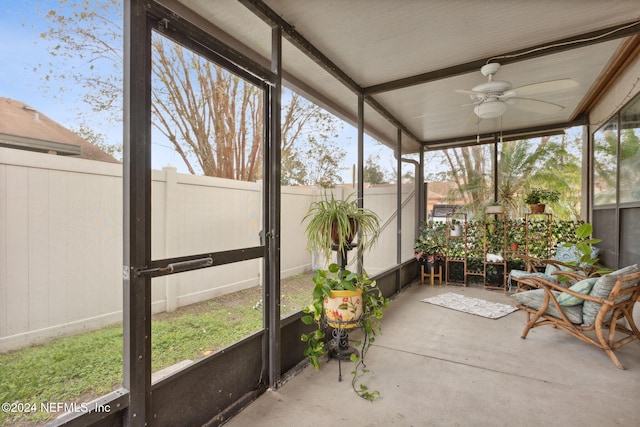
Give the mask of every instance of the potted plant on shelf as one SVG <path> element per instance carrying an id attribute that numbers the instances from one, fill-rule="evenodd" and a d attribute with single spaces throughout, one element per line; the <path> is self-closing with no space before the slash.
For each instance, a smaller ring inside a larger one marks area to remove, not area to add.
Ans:
<path id="1" fill-rule="evenodd" d="M 429 221 L 422 225 L 418 239 L 415 240 L 414 247 L 414 256 L 421 264 L 425 265 L 425 271 L 430 272 L 432 268 L 437 267 L 444 259 L 446 240 L 445 234 L 446 230 L 446 224 L 438 222 Z"/>
<path id="2" fill-rule="evenodd" d="M 329 198 L 325 192 L 321 200 L 312 203 L 302 222 L 308 221 L 306 228 L 307 246 L 310 251 L 314 250 L 324 255 L 326 260 L 330 259 L 334 245 L 343 249 L 351 243 L 360 230 L 360 235 L 356 247 L 357 251 L 365 251 L 371 248 L 377 240 L 379 235 L 379 218 L 376 213 L 368 209 L 359 207 L 354 199 L 355 193 L 350 194 L 345 200 L 336 199 L 332 192 Z"/>
<path id="3" fill-rule="evenodd" d="M 516 220 L 509 220 L 507 224 L 507 241 L 510 245 L 511 252 L 518 252 L 520 243 L 524 240 L 524 226 L 522 221 Z"/>
<path id="4" fill-rule="evenodd" d="M 462 224 L 458 219 L 452 218 L 451 221 L 450 237 L 461 237 L 463 232 L 463 226 Z"/>
<path id="5" fill-rule="evenodd" d="M 501 214 L 505 212 L 505 210 L 504 206 L 497 202 L 493 202 L 486 206 L 485 211 L 486 214 Z"/>
<path id="6" fill-rule="evenodd" d="M 301 335 L 301 340 L 307 343 L 304 353 L 315 368 L 319 369 L 319 357 L 326 353 L 336 343 L 325 343 L 325 324 L 331 327 L 341 329 L 350 329 L 358 326 L 362 328 L 364 336 L 356 345 L 359 351 L 351 353 L 350 360 L 357 364 L 352 372 L 352 387 L 360 397 L 369 400 L 373 400 L 379 395 L 379 391 L 369 391 L 365 385 L 356 386 L 357 379 L 365 372 L 364 358 L 371 345 L 375 340 L 375 336 L 380 330 L 380 322 L 383 316 L 383 310 L 388 304 L 388 299 L 384 297 L 375 280 L 370 280 L 365 271 L 361 274 L 351 272 L 333 263 L 328 270 L 316 270 L 313 279 L 315 285 L 312 293 L 313 297 L 312 302 L 302 310 L 306 314 L 302 318 L 303 323 L 308 325 L 315 324 L 316 328 L 313 332 Z"/>
<path id="7" fill-rule="evenodd" d="M 558 201 L 560 195 L 558 191 L 539 188 L 532 188 L 527 194 L 525 198 L 525 203 L 530 205 L 531 213 L 543 213 L 545 210 L 545 203 L 542 202 L 554 203 Z"/>

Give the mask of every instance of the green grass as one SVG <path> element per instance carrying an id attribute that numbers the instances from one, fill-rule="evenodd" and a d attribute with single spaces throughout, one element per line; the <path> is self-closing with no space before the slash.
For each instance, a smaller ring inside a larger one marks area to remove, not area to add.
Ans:
<path id="1" fill-rule="evenodd" d="M 154 320 L 152 326 L 152 371 L 156 371 L 185 359 L 194 360 L 209 354 L 215 350 L 237 341 L 262 327 L 262 312 L 249 306 L 236 307 L 232 311 L 213 300 L 207 306 L 207 312 L 190 314 L 163 320 Z"/>
<path id="2" fill-rule="evenodd" d="M 100 330 L 54 340 L 44 344 L 0 354 L 0 402 L 14 402 L 36 404 L 37 411 L 32 413 L 8 413 L 0 410 L 0 425 L 38 425 L 58 415 L 40 411 L 40 404 L 49 402 L 74 403 L 87 402 L 121 387 L 123 374 L 122 360 L 123 336 L 121 325 L 114 325 Z M 186 359 L 197 360 L 241 339 L 262 327 L 262 309 L 255 307 L 261 298 L 261 289 L 257 287 L 182 308 L 175 312 L 155 314 L 152 320 L 152 371 L 154 372 Z M 282 283 L 282 315 L 298 310 L 308 303 L 312 287 L 311 274 L 307 273 L 285 279 Z"/>
<path id="3" fill-rule="evenodd" d="M 36 404 L 37 411 L 33 413 L 12 413 L 0 412 L 0 424 L 29 420 L 34 422 L 48 419 L 50 414 L 40 411 L 40 404 L 50 402 L 75 402 L 85 395 L 98 396 L 109 392 L 118 387 L 122 380 L 122 327 L 118 325 L 93 332 L 59 339 L 40 345 L 0 355 L 0 363 L 2 370 L 0 376 L 0 402 L 14 402 Z"/>

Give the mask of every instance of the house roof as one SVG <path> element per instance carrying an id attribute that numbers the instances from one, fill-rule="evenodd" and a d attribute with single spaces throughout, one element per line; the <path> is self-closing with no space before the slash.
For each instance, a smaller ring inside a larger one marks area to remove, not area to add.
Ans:
<path id="1" fill-rule="evenodd" d="M 438 198 L 441 200 L 445 200 L 456 186 L 454 182 L 447 181 L 445 182 L 428 182 L 428 192 L 430 198 Z"/>
<path id="2" fill-rule="evenodd" d="M 416 152 L 421 144 L 427 149 L 474 143 L 479 133 L 482 140 L 491 141 L 499 133 L 512 138 L 565 128 L 572 124 L 583 124 L 589 107 L 632 56 L 639 53 L 640 11 L 637 0 L 586 1 L 580 0 L 547 1 L 439 0 L 326 0 L 322 1 L 256 0 L 159 0 L 167 7 L 267 68 L 271 57 L 272 25 L 280 26 L 283 32 L 282 67 L 286 84 L 352 124 L 356 123 L 359 95 L 365 98 L 364 117 L 366 132 L 393 148 L 397 143 L 397 130 L 401 129 L 403 152 Z M 470 89 L 488 80 L 478 71 L 489 61 L 503 64 L 495 78 L 509 82 L 515 87 L 559 79 L 574 79 L 578 87 L 540 94 L 534 98 L 564 106 L 560 112 L 548 115 L 526 112 L 510 107 L 501 118 L 475 121 L 472 104 L 469 95 L 453 92 L 457 89 Z"/>
<path id="3" fill-rule="evenodd" d="M 106 162 L 119 163 L 116 159 L 42 113 L 22 102 L 6 98 L 0 97 L 0 146 L 43 152 L 53 152 L 60 155 L 74 156 L 86 159 Z"/>

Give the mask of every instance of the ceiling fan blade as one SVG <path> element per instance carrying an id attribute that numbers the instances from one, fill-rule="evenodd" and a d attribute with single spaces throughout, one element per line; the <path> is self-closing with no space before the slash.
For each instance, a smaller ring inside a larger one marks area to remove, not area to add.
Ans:
<path id="1" fill-rule="evenodd" d="M 514 88 L 504 93 L 503 96 L 515 96 L 519 97 L 532 95 L 567 89 L 573 88 L 579 85 L 575 80 L 567 78 L 568 79 L 563 79 L 541 82 Z"/>
<path id="2" fill-rule="evenodd" d="M 482 92 L 475 91 L 462 89 L 457 89 L 453 91 L 461 94 L 473 95 L 480 96 L 484 96 L 486 95 Z"/>
<path id="3" fill-rule="evenodd" d="M 561 111 L 564 107 L 560 105 L 548 102 L 525 98 L 509 98 L 513 103 L 510 102 L 509 105 L 514 108 L 525 111 L 548 115 L 557 113 Z"/>

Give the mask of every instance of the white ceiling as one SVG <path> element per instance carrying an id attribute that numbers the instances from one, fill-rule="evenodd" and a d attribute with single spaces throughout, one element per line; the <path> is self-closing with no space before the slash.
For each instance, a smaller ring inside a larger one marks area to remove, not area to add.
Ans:
<path id="1" fill-rule="evenodd" d="M 364 88 L 482 60 L 580 35 L 640 19 L 639 0 L 540 0 L 536 1 L 482 0 L 263 0 L 265 4 L 351 79 L 355 85 Z M 407 131 L 403 133 L 403 151 L 416 151 L 420 141 L 433 144 L 446 139 L 472 137 L 478 133 L 488 133 L 564 123 L 574 119 L 585 96 L 590 92 L 625 39 L 619 39 L 503 65 L 495 79 L 509 81 L 514 87 L 561 78 L 571 78 L 580 83 L 578 87 L 536 96 L 540 100 L 556 103 L 565 107 L 561 112 L 550 116 L 524 112 L 511 108 L 499 119 L 484 120 L 476 124 L 471 107 L 460 107 L 471 101 L 468 96 L 456 93 L 454 89 L 469 89 L 487 80 L 476 70 L 403 88 L 372 94 L 372 98 L 395 118 Z M 164 4 L 265 65 L 271 56 L 271 28 L 238 0 L 161 0 Z M 353 124 L 357 115 L 357 94 L 286 39 L 283 43 L 283 69 L 287 84 Z M 365 123 L 368 133 L 390 145 L 395 145 L 398 127 L 367 105 L 365 109 Z M 250 5 L 256 0 L 245 0 Z"/>

